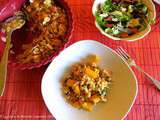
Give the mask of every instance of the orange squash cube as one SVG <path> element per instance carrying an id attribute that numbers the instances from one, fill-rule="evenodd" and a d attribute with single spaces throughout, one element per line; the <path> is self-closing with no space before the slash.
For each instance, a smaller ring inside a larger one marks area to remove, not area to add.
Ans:
<path id="1" fill-rule="evenodd" d="M 85 73 L 90 77 L 94 79 L 98 77 L 98 73 L 96 72 L 95 72 L 88 67 L 85 69 Z"/>
<path id="2" fill-rule="evenodd" d="M 77 82 L 74 80 L 69 79 L 68 81 L 67 79 L 66 85 L 70 87 L 71 87 Z"/>

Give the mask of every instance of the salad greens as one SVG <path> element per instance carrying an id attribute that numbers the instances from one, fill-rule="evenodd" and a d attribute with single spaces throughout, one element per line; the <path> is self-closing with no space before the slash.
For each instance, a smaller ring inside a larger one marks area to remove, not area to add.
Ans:
<path id="1" fill-rule="evenodd" d="M 97 10 L 96 13 L 96 20 L 100 27 L 107 33 L 113 36 L 121 38 L 125 38 L 137 33 L 143 30 L 147 27 L 147 24 L 151 23 L 148 17 L 149 11 L 147 6 L 143 3 L 138 0 L 106 0 L 104 3 L 99 5 Z"/>

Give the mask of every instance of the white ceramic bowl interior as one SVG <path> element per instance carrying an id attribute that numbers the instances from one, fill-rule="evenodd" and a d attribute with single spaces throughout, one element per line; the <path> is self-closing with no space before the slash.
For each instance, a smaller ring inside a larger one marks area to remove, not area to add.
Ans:
<path id="1" fill-rule="evenodd" d="M 126 116 L 131 108 L 135 100 L 137 93 L 138 89 L 137 84 L 137 80 L 135 75 L 131 69 L 125 61 L 115 52 L 110 48 L 98 42 L 90 40 L 85 40 L 76 43 L 67 48 L 63 51 L 60 54 L 60 55 L 55 58 L 49 66 L 44 75 L 42 81 L 42 85 L 41 87 L 42 93 L 45 103 L 49 110 L 57 120 L 120 120 Z M 95 54 L 99 56 L 100 57 L 100 61 L 99 65 L 103 68 L 107 68 L 113 72 L 113 75 L 111 88 L 108 95 L 108 101 L 105 103 L 101 103 L 96 106 L 95 107 L 93 111 L 94 112 L 88 112 L 81 110 L 79 110 L 73 107 L 69 104 L 68 104 L 62 94 L 61 85 L 61 81 L 68 72 L 68 68 L 72 65 L 77 62 L 79 62 L 84 58 L 90 54 Z"/>
<path id="2" fill-rule="evenodd" d="M 105 32 L 104 31 L 95 20 L 95 25 L 97 28 L 101 33 L 102 34 L 110 38 L 110 39 L 117 40 L 131 41 L 135 41 L 143 38 L 151 31 L 151 26 L 149 23 L 146 29 L 136 34 L 126 38 L 121 38 L 115 37 L 109 34 L 108 34 Z M 152 0 L 142 0 L 142 2 L 146 4 L 150 11 L 149 12 L 149 16 L 151 20 L 155 20 L 156 18 L 156 11 L 155 6 Z M 95 17 L 96 16 L 96 12 L 99 4 L 103 4 L 106 0 L 95 0 L 92 7 L 92 13 Z"/>

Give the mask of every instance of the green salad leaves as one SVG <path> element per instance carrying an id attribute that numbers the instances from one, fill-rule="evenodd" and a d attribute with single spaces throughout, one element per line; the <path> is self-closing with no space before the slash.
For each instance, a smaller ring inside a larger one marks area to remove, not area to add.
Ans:
<path id="1" fill-rule="evenodd" d="M 130 1 L 128 0 L 106 0 L 102 5 L 101 3 L 98 7 L 98 9 L 96 12 L 96 20 L 100 27 L 107 33 L 113 36 L 119 37 L 121 38 L 128 37 L 141 31 L 145 29 L 150 20 L 149 21 L 148 13 L 149 15 L 148 8 L 144 3 L 143 3 L 137 0 Z"/>

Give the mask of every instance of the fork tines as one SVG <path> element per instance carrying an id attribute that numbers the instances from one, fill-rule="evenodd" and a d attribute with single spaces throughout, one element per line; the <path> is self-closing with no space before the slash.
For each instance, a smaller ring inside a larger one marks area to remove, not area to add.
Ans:
<path id="1" fill-rule="evenodd" d="M 128 53 L 121 47 L 118 47 L 116 50 L 116 51 L 119 55 L 125 59 L 129 59 L 130 57 Z"/>

